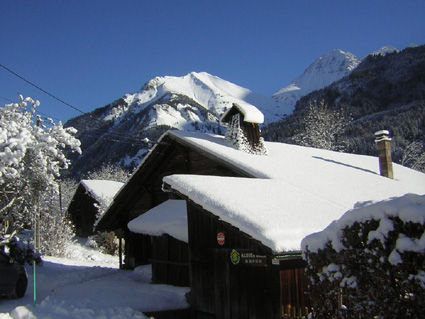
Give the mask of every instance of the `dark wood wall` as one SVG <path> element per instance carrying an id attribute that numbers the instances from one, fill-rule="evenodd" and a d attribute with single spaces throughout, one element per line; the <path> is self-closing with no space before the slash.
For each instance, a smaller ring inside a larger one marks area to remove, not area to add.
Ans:
<path id="1" fill-rule="evenodd" d="M 304 268 L 293 268 L 291 269 L 285 269 L 280 271 L 281 302 L 282 308 L 282 317 L 287 318 L 303 318 L 308 315 L 310 308 L 309 295 L 307 294 L 308 288 L 308 279 Z"/>
<path id="2" fill-rule="evenodd" d="M 67 212 L 68 216 L 72 222 L 75 228 L 75 232 L 77 236 L 83 237 L 87 237 L 93 234 L 93 228 L 96 216 L 98 212 L 97 207 L 93 206 L 99 202 L 95 201 L 82 185 L 80 184 L 77 189 L 68 207 Z"/>
<path id="3" fill-rule="evenodd" d="M 135 234 L 127 230 L 124 234 L 124 263 L 123 268 L 132 269 L 140 265 L 150 264 L 149 258 L 152 256 L 151 243 L 151 236 L 147 235 L 139 234 Z"/>
<path id="4" fill-rule="evenodd" d="M 245 123 L 241 126 L 244 133 L 247 138 L 248 141 L 252 147 L 256 147 L 260 142 L 261 135 L 259 125 L 255 123 L 243 122 Z"/>
<path id="5" fill-rule="evenodd" d="M 152 264 L 152 282 L 155 283 L 169 284 L 179 286 L 190 286 L 189 269 L 188 244 L 165 234 L 161 236 L 152 236 L 151 240 L 152 244 L 152 256 L 150 260 Z"/>
<path id="6" fill-rule="evenodd" d="M 271 259 L 273 255 L 272 251 L 258 241 L 203 209 L 189 200 L 188 208 L 189 242 L 191 285 L 190 303 L 196 319 L 207 318 L 281 318 L 280 299 L 280 289 L 279 266 L 272 266 Z M 232 249 L 245 249 L 267 257 L 267 267 L 262 267 L 242 264 L 234 265 L 230 262 L 230 256 Z M 223 246 L 219 245 L 217 241 L 217 235 L 220 231 L 225 234 L 225 242 Z"/>

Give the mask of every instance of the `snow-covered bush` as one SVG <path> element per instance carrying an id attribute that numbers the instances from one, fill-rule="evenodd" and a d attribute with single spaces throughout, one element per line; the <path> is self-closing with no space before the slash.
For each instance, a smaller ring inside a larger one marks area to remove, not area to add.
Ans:
<path id="1" fill-rule="evenodd" d="M 24 98 L 20 95 L 20 102 L 6 105 L 0 109 L 0 221 L 5 227 L 0 228 L 0 240 L 9 232 L 24 229 L 38 229 L 40 233 L 40 240 L 35 243 L 42 253 L 51 250 L 51 241 L 67 238 L 68 229 L 61 212 L 58 196 L 58 181 L 61 170 L 66 169 L 70 163 L 63 152 L 67 147 L 74 151 L 81 152 L 79 140 L 74 137 L 76 130 L 72 128 L 64 128 L 61 122 L 57 123 L 50 119 L 45 120 L 36 114 L 36 110 L 40 103 L 29 97 Z M 57 242 L 58 247 L 62 246 L 63 242 Z M 43 247 L 41 243 L 46 243 Z"/>
<path id="2" fill-rule="evenodd" d="M 425 308 L 425 196 L 409 194 L 402 197 L 360 207 L 348 212 L 339 220 L 331 224 L 323 231 L 306 237 L 302 243 L 304 255 L 308 263 L 307 271 L 310 279 L 311 297 L 314 318 L 420 318 Z"/>

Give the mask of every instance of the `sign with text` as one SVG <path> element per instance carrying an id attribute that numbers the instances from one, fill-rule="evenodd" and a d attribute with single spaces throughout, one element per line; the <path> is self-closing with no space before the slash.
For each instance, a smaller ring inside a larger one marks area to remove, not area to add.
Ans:
<path id="1" fill-rule="evenodd" d="M 244 265 L 251 266 L 266 267 L 267 265 L 267 256 L 263 255 L 259 255 L 251 251 L 243 249 L 233 249 L 230 255 L 230 259 L 233 265 Z"/>

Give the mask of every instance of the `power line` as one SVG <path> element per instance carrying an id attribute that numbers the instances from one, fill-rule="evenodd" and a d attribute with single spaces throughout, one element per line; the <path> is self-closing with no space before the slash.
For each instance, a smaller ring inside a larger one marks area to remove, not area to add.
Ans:
<path id="1" fill-rule="evenodd" d="M 28 80 L 22 76 L 13 71 L 0 63 L 0 67 L 4 68 L 4 69 L 22 80 L 41 91 L 60 102 L 83 114 L 85 114 L 85 112 L 74 106 L 65 101 L 50 93 L 34 83 Z"/>
<path id="2" fill-rule="evenodd" d="M 39 90 L 56 100 L 65 105 L 75 110 L 84 115 L 88 115 L 91 119 L 100 124 L 103 126 L 106 123 L 104 123 L 91 115 L 74 106 L 53 94 L 42 88 L 38 85 L 20 75 L 9 68 L 0 63 L 0 67 L 1 67 L 10 73 Z M 140 141 L 138 137 L 118 133 L 114 132 L 109 132 L 109 134 L 113 135 L 118 138 L 123 138 L 134 141 L 134 143 L 139 143 L 143 144 L 144 143 Z M 91 129 L 101 129 L 100 127 L 98 128 L 95 127 Z M 13 102 L 9 99 L 3 98 L 7 100 Z"/>

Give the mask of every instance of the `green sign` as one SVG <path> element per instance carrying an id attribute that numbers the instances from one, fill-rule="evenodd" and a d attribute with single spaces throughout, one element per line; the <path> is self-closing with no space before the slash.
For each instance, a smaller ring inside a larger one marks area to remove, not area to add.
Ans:
<path id="1" fill-rule="evenodd" d="M 231 252 L 230 257 L 232 264 L 235 265 L 239 264 L 240 260 L 240 255 L 234 248 Z"/>
<path id="2" fill-rule="evenodd" d="M 250 266 L 267 267 L 267 256 L 263 255 L 258 255 L 252 251 L 250 250 L 245 249 L 241 249 L 237 250 L 233 249 L 230 254 L 230 259 L 233 265 L 245 265 Z"/>

